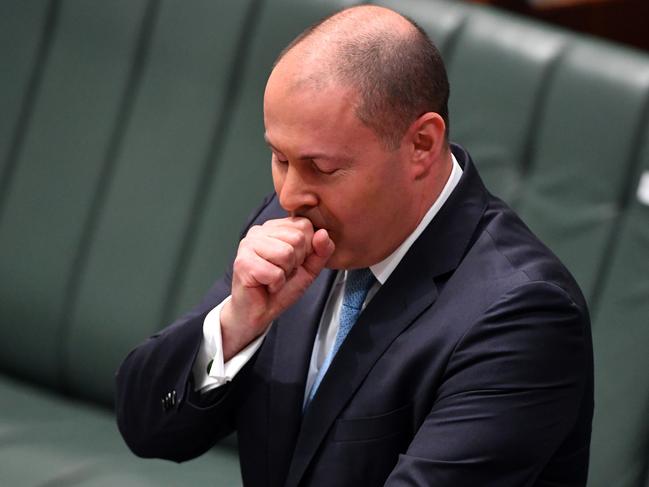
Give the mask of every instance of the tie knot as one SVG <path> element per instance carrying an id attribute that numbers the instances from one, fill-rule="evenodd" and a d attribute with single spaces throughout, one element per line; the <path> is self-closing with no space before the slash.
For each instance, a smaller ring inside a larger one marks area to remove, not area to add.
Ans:
<path id="1" fill-rule="evenodd" d="M 375 278 L 370 269 L 367 268 L 348 271 L 345 286 L 344 297 L 343 301 L 345 305 L 352 307 L 356 309 L 360 310 L 369 290 L 375 282 Z"/>

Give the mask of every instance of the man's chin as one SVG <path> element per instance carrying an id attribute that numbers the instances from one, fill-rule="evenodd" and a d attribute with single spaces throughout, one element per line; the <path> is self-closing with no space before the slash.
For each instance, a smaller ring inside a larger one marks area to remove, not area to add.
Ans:
<path id="1" fill-rule="evenodd" d="M 337 248 L 324 266 L 327 268 L 333 270 L 341 270 L 346 268 L 345 263 L 343 259 L 341 259 L 340 254 Z"/>
<path id="2" fill-rule="evenodd" d="M 327 262 L 325 267 L 331 270 L 346 270 L 367 267 L 358 257 L 355 258 L 349 254 L 345 255 L 345 254 L 336 250 Z"/>

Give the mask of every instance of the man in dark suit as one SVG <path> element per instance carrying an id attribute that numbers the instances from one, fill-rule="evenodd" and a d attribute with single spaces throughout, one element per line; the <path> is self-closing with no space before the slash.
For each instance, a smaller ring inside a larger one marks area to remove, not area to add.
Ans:
<path id="1" fill-rule="evenodd" d="M 420 29 L 391 10 L 366 6 L 345 10 L 304 32 L 282 54 L 269 79 L 264 98 L 265 137 L 271 149 L 274 191 L 246 225 L 232 269 L 213 287 L 199 307 L 141 345 L 126 358 L 117 375 L 118 426 L 135 454 L 181 461 L 200 455 L 226 434 L 237 430 L 243 479 L 249 486 L 372 486 L 376 485 L 487 486 L 583 486 L 586 481 L 592 410 L 592 352 L 588 314 L 582 295 L 568 272 L 505 204 L 487 193 L 466 150 L 447 142 L 448 82 L 439 54 Z"/>

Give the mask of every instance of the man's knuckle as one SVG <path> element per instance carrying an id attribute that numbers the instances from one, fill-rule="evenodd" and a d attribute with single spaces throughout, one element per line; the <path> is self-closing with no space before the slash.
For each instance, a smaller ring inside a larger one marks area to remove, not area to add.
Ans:
<path id="1" fill-rule="evenodd" d="M 247 237 L 240 241 L 240 242 L 238 246 L 237 253 L 237 257 L 246 252 L 250 245 L 250 240 L 249 242 L 248 237 Z"/>
<path id="2" fill-rule="evenodd" d="M 307 219 L 305 218 L 303 218 L 299 220 L 299 225 L 302 230 L 306 232 L 312 230 L 312 226 L 311 222 Z"/>
<path id="3" fill-rule="evenodd" d="M 304 233 L 299 231 L 297 232 L 293 232 L 291 236 L 292 240 L 292 245 L 299 247 L 304 246 L 304 245 L 306 241 L 306 237 Z"/>
<path id="4" fill-rule="evenodd" d="M 294 253 L 294 249 L 290 244 L 286 244 L 281 246 L 278 250 L 279 255 L 280 259 L 284 262 L 289 262 L 293 259 Z"/>
<path id="5" fill-rule="evenodd" d="M 271 272 L 271 276 L 274 282 L 281 282 L 284 278 L 285 275 L 284 270 L 278 267 L 274 267 L 272 271 Z"/>
<path id="6" fill-rule="evenodd" d="M 238 254 L 233 263 L 233 269 L 235 273 L 240 273 L 244 271 L 247 267 L 247 261 L 246 257 Z"/>
<path id="7" fill-rule="evenodd" d="M 259 234 L 262 230 L 262 226 L 260 225 L 254 225 L 250 227 L 246 235 L 247 236 L 253 236 Z"/>

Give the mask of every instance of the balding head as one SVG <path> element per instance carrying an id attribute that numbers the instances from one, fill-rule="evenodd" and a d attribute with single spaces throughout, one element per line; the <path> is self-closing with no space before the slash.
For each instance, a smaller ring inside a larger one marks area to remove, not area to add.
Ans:
<path id="1" fill-rule="evenodd" d="M 423 113 L 437 112 L 448 126 L 448 104 L 449 89 L 446 73 L 440 54 L 423 31 L 413 22 L 391 10 L 375 6 L 360 6 L 343 10 L 310 27 L 297 37 L 280 55 L 276 63 L 275 71 L 282 71 L 282 78 L 291 84 L 290 88 L 311 88 L 319 91 L 331 84 L 343 84 L 357 93 L 356 114 L 363 123 L 374 131 L 389 148 L 397 149 L 403 135 L 411 123 Z"/>

